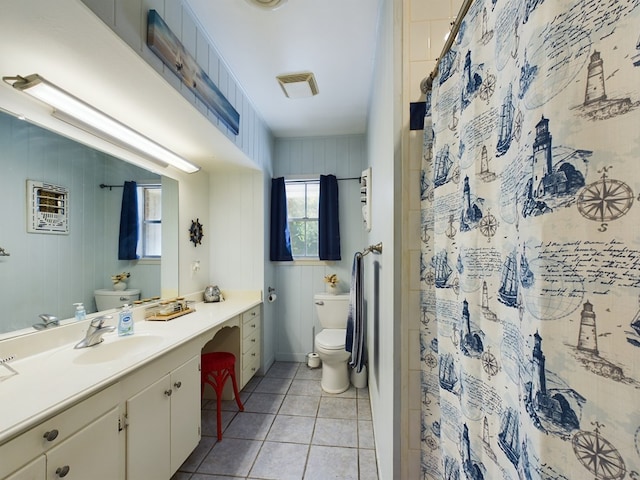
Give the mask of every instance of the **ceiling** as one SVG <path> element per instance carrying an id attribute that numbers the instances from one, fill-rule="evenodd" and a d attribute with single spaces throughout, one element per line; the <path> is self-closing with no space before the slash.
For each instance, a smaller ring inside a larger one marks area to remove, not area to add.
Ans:
<path id="1" fill-rule="evenodd" d="M 202 27 L 257 110 L 276 137 L 290 137 L 359 134 L 364 133 L 370 98 L 378 16 L 380 0 L 290 0 L 274 11 L 264 9 L 242 0 L 186 0 L 186 4 Z M 308 98 L 290 99 L 284 95 L 275 77 L 279 75 L 308 71 L 314 72 L 320 94 Z"/>

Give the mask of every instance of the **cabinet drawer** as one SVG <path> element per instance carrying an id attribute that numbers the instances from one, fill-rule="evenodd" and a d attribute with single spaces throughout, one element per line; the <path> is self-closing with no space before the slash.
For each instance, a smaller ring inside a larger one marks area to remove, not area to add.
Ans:
<path id="1" fill-rule="evenodd" d="M 261 322 L 259 317 L 253 319 L 245 324 L 244 323 L 242 329 L 243 327 L 242 333 L 243 339 L 245 339 L 250 336 L 254 334 L 256 330 L 257 331 L 260 330 L 260 326 Z"/>
<path id="2" fill-rule="evenodd" d="M 255 319 L 259 319 L 260 315 L 260 305 L 258 305 L 243 313 L 242 314 L 242 319 L 243 325 L 245 325 Z"/>
<path id="3" fill-rule="evenodd" d="M 254 376 L 260 367 L 260 347 L 258 344 L 255 348 L 243 354 L 242 373 L 242 384 L 243 386 Z"/>
<path id="4" fill-rule="evenodd" d="M 255 346 L 260 344 L 260 329 L 258 325 L 254 328 L 246 328 L 242 346 L 242 353 L 246 352 L 251 349 Z"/>
<path id="5" fill-rule="evenodd" d="M 260 360 L 260 351 L 261 353 L 260 345 L 256 345 L 255 347 L 245 352 L 242 357 L 242 368 L 243 370 L 247 367 L 257 362 L 259 368 Z"/>

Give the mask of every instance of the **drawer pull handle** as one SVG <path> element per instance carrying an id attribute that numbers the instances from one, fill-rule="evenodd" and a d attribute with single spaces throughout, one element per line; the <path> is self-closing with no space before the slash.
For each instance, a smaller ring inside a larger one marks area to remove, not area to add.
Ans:
<path id="1" fill-rule="evenodd" d="M 251 339 L 251 342 L 255 343 L 256 341 L 256 339 Z"/>
<path id="2" fill-rule="evenodd" d="M 174 383 L 174 387 L 177 389 L 181 388 L 181 381 L 178 381 Z"/>
<path id="3" fill-rule="evenodd" d="M 166 390 L 165 390 L 164 394 L 168 397 L 170 397 L 172 394 L 172 390 L 170 389 Z"/>
<path id="4" fill-rule="evenodd" d="M 70 467 L 67 465 L 65 465 L 65 466 L 57 468 L 55 472 L 58 477 L 61 478 L 65 477 L 69 472 L 70 471 Z"/>
<path id="5" fill-rule="evenodd" d="M 255 357 L 256 355 L 255 351 L 253 354 L 252 352 L 252 356 Z"/>
<path id="6" fill-rule="evenodd" d="M 256 324 L 252 324 L 251 327 L 252 328 L 256 328 Z"/>
<path id="7" fill-rule="evenodd" d="M 59 434 L 58 430 L 57 429 L 53 429 L 53 430 L 46 432 L 43 436 L 46 440 L 50 442 L 56 439 Z"/>
<path id="8" fill-rule="evenodd" d="M 254 372 L 256 371 L 256 368 L 254 367 L 253 366 L 251 370 Z"/>
<path id="9" fill-rule="evenodd" d="M 251 315 L 255 317 L 256 316 L 256 312 L 251 312 Z"/>

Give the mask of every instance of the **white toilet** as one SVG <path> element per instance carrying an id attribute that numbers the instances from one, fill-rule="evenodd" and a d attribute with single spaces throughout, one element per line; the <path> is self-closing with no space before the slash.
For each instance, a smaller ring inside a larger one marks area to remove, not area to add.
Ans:
<path id="1" fill-rule="evenodd" d="M 105 289 L 94 290 L 94 295 L 97 311 L 103 311 L 118 308 L 125 304 L 133 304 L 134 301 L 139 300 L 140 296 L 140 289 L 130 289 L 121 291 Z"/>
<path id="2" fill-rule="evenodd" d="M 345 350 L 345 341 L 349 302 L 349 294 L 338 295 L 330 294 L 315 294 L 314 300 L 320 323 L 323 328 L 315 337 L 315 350 L 318 354 L 322 362 L 322 374 L 321 385 L 323 390 L 329 393 L 340 393 L 346 391 L 349 387 L 348 361 L 351 354 Z"/>

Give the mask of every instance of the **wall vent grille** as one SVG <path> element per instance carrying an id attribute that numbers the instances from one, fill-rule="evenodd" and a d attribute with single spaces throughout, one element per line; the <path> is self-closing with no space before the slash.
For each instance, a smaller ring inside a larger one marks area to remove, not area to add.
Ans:
<path id="1" fill-rule="evenodd" d="M 27 180 L 27 232 L 32 233 L 65 234 L 69 234 L 69 190 L 65 187 L 39 181 Z"/>

